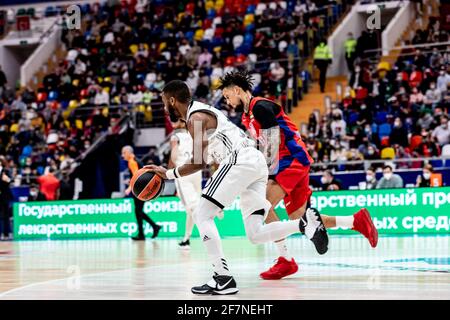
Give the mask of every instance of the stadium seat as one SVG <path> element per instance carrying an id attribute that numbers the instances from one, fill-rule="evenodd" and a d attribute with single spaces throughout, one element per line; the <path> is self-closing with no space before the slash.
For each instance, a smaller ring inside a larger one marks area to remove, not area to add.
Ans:
<path id="1" fill-rule="evenodd" d="M 262 78 L 261 74 L 257 73 L 254 73 L 251 75 L 253 79 L 253 83 L 255 87 L 259 85 L 261 82 Z"/>
<path id="2" fill-rule="evenodd" d="M 382 136 L 380 143 L 382 147 L 389 147 L 390 145 L 390 140 L 389 136 L 384 136 L 383 138 Z"/>
<path id="3" fill-rule="evenodd" d="M 387 147 L 387 148 L 382 149 L 381 154 L 381 159 L 394 159 L 395 157 L 395 152 L 394 148 L 390 147 Z"/>
<path id="4" fill-rule="evenodd" d="M 48 100 L 51 101 L 57 100 L 58 98 L 58 92 L 56 91 L 51 91 L 48 96 Z"/>
<path id="5" fill-rule="evenodd" d="M 415 150 L 422 142 L 422 136 L 418 135 L 411 136 L 410 147 L 411 150 Z"/>
<path id="6" fill-rule="evenodd" d="M 441 157 L 449 157 L 450 159 L 450 144 L 447 144 L 442 147 Z"/>
<path id="7" fill-rule="evenodd" d="M 377 112 L 375 117 L 375 121 L 377 124 L 381 124 L 386 123 L 387 119 L 387 114 L 388 116 L 387 112 L 383 111 L 378 111 L 380 112 Z"/>
<path id="8" fill-rule="evenodd" d="M 241 54 L 239 54 L 236 58 L 236 63 L 238 64 L 242 64 L 246 62 L 247 61 L 247 57 L 245 55 Z"/>
<path id="9" fill-rule="evenodd" d="M 197 41 L 201 41 L 203 39 L 204 31 L 203 29 L 198 29 L 195 31 L 194 38 Z"/>
<path id="10" fill-rule="evenodd" d="M 233 66 L 235 63 L 235 57 L 229 56 L 231 57 L 227 57 L 225 61 L 225 66 Z"/>
<path id="11" fill-rule="evenodd" d="M 21 16 L 26 15 L 26 10 L 25 8 L 21 8 L 19 9 L 18 10 L 16 15 L 18 16 Z"/>
<path id="12" fill-rule="evenodd" d="M 209 0 L 205 2 L 205 10 L 207 10 L 207 11 L 215 7 L 213 6 L 215 5 L 213 1 Z"/>
<path id="13" fill-rule="evenodd" d="M 31 7 L 27 9 L 26 14 L 29 16 L 33 18 L 33 16 L 34 18 L 36 13 L 35 8 Z"/>
<path id="14" fill-rule="evenodd" d="M 355 112 L 353 112 L 349 114 L 347 122 L 349 126 L 355 125 L 359 117 L 359 114 Z"/>
<path id="15" fill-rule="evenodd" d="M 389 136 L 392 130 L 391 125 L 387 123 L 382 123 L 378 128 L 378 134 L 380 139 L 381 139 L 386 136 Z"/>
<path id="16" fill-rule="evenodd" d="M 37 95 L 37 101 L 40 102 L 45 102 L 47 98 L 47 93 L 43 92 L 39 92 Z"/>
<path id="17" fill-rule="evenodd" d="M 194 14 L 195 8 L 195 4 L 191 2 L 192 3 L 188 3 L 186 6 L 185 11 L 191 13 L 189 14 Z"/>
<path id="18" fill-rule="evenodd" d="M 260 3 L 258 4 L 257 5 L 255 11 L 255 15 L 262 15 L 265 10 L 267 9 L 267 4 L 265 3 Z"/>
<path id="19" fill-rule="evenodd" d="M 238 35 L 234 36 L 234 37 L 232 41 L 234 49 L 238 48 L 239 47 L 243 44 L 244 40 L 244 37 L 241 35 Z"/>

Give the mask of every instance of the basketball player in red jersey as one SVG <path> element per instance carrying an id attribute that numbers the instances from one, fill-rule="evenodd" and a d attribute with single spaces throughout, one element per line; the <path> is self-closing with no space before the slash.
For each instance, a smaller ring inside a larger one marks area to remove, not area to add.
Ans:
<path id="1" fill-rule="evenodd" d="M 351 228 L 363 234 L 369 240 L 371 247 L 376 247 L 378 239 L 378 233 L 367 210 L 362 209 L 352 216 L 330 216 L 320 215 L 316 209 L 307 207 L 312 192 L 309 186 L 309 170 L 313 160 L 309 154 L 296 126 L 285 113 L 282 107 L 269 99 L 252 96 L 252 79 L 249 73 L 245 71 L 229 72 L 221 78 L 220 88 L 228 105 L 235 109 L 243 109 L 242 123 L 248 130 L 253 138 L 257 140 L 267 157 L 270 175 L 267 190 L 267 198 L 273 205 L 265 222 L 280 221 L 273 208 L 283 199 L 290 219 L 298 219 L 303 216 L 306 210 L 315 210 L 319 218 L 323 223 L 325 228 L 342 227 Z M 280 256 L 275 265 L 268 270 L 260 274 L 261 278 L 268 280 L 280 279 L 298 271 L 297 263 L 289 254 L 284 238 L 276 242 Z M 325 253 L 328 248 L 320 249 L 316 246 L 317 251 L 321 254 Z"/>

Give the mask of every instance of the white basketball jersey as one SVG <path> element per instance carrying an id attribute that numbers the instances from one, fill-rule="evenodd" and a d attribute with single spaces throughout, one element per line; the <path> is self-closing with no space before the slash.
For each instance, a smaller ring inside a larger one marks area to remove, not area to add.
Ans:
<path id="1" fill-rule="evenodd" d="M 177 153 L 174 158 L 176 160 L 174 161 L 176 166 L 180 166 L 188 162 L 192 159 L 193 141 L 191 136 L 187 130 L 183 129 L 184 130 L 179 130 L 175 131 L 174 135 L 178 141 Z"/>
<path id="2" fill-rule="evenodd" d="M 255 146 L 254 141 L 247 137 L 243 130 L 242 130 L 234 124 L 219 110 L 209 105 L 197 101 L 193 101 L 188 110 L 187 121 L 194 112 L 203 111 L 212 114 L 216 117 L 217 123 L 217 127 L 215 131 L 208 134 L 208 158 L 207 162 L 210 163 L 214 160 L 215 162 L 220 163 L 229 156 L 232 152 L 240 149 L 244 147 Z"/>

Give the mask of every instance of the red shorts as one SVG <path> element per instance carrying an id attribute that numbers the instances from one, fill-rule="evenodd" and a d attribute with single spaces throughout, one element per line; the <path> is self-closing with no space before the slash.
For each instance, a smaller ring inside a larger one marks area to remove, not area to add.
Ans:
<path id="1" fill-rule="evenodd" d="M 287 194 L 284 199 L 286 210 L 289 216 L 291 214 L 303 206 L 309 199 L 312 194 L 312 192 L 309 186 L 309 173 L 310 167 L 301 165 L 295 158 L 289 167 L 286 168 L 282 171 L 276 175 L 275 180 Z"/>

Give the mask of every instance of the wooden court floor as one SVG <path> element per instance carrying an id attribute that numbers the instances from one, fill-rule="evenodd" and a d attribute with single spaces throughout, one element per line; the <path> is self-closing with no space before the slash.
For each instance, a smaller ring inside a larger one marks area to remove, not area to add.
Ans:
<path id="1" fill-rule="evenodd" d="M 350 299 L 354 300 L 367 299 L 450 299 L 450 236 L 380 237 L 378 248 L 372 249 L 364 238 L 357 236 L 331 236 L 328 254 L 318 255 L 310 242 L 303 237 L 293 237 L 288 240 L 289 247 L 299 265 L 299 272 L 285 279 L 276 281 L 259 280 L 259 273 L 269 267 L 276 257 L 275 245 L 271 244 L 256 246 L 244 238 L 228 238 L 223 240 L 224 249 L 230 268 L 236 279 L 240 292 L 233 296 L 214 296 L 207 299 L 247 299 L 251 300 L 266 299 Z M 153 300 L 206 299 L 190 293 L 191 286 L 201 284 L 210 279 L 211 271 L 202 242 L 198 239 L 192 239 L 190 250 L 178 249 L 177 239 L 157 239 L 137 242 L 127 239 L 0 242 L 0 299 L 90 300 L 94 299 L 133 300 L 149 299 Z"/>

